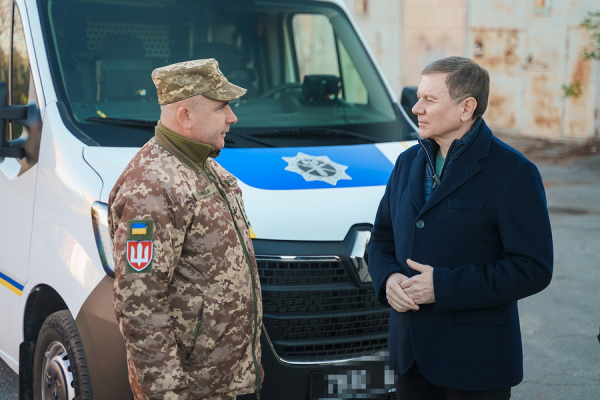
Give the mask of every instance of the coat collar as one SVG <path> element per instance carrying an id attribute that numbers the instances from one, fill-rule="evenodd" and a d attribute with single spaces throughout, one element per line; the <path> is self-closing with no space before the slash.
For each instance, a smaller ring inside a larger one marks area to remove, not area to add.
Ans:
<path id="1" fill-rule="evenodd" d="M 455 161 L 453 166 L 448 172 L 439 186 L 432 194 L 428 202 L 424 202 L 424 186 L 426 157 L 422 148 L 418 152 L 410 167 L 409 190 L 414 205 L 421 213 L 425 212 L 440 202 L 446 197 L 461 186 L 481 170 L 479 160 L 485 158 L 489 155 L 489 149 L 492 138 L 492 132 L 483 120 L 479 132 L 473 141 Z"/>

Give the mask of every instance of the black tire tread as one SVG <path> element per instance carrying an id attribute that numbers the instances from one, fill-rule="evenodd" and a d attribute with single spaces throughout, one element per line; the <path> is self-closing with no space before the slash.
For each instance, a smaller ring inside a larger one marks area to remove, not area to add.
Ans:
<path id="1" fill-rule="evenodd" d="M 75 396 L 77 400 L 93 400 L 93 396 L 90 377 L 84 350 L 80 335 L 75 322 L 69 310 L 61 310 L 50 315 L 43 324 L 38 337 L 38 342 L 43 339 L 43 335 L 52 334 L 58 334 L 61 342 L 67 351 L 71 363 L 75 392 Z M 36 347 L 34 374 L 39 374 L 38 351 Z M 34 379 L 35 384 L 37 385 L 37 379 Z"/>

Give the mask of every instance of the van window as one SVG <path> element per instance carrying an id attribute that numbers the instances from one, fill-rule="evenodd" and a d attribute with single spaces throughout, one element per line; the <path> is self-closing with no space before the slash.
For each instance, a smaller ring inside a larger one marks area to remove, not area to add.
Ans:
<path id="1" fill-rule="evenodd" d="M 215 58 L 229 81 L 248 89 L 247 94 L 231 104 L 239 122 L 232 126 L 226 142 L 227 147 L 272 147 L 349 145 L 404 140 L 410 137 L 387 89 L 348 19 L 338 7 L 331 3 L 300 0 L 259 1 L 245 0 L 131 0 L 123 3 L 110 0 L 37 0 L 58 98 L 65 106 L 75 134 L 88 144 L 106 146 L 141 146 L 151 137 L 160 112 L 150 72 L 157 67 L 192 59 Z"/>
<path id="2" fill-rule="evenodd" d="M 340 72 L 338 63 L 335 39 L 333 29 L 327 17 L 323 15 L 305 14 L 296 14 L 293 18 L 293 34 L 295 45 L 295 50 L 298 61 L 299 76 L 302 81 L 306 75 L 330 75 L 340 77 Z"/>
<path id="3" fill-rule="evenodd" d="M 10 28 L 12 9 L 12 0 L 0 0 L 0 81 L 8 84 L 8 72 L 10 52 Z"/>
<path id="4" fill-rule="evenodd" d="M 28 99 L 30 80 L 30 68 L 29 59 L 21 17 L 17 7 L 14 8 L 13 33 L 13 43 L 12 62 L 11 67 L 12 71 L 11 78 L 11 105 L 27 105 Z M 23 126 L 12 123 L 12 132 L 11 139 L 19 138 L 22 134 L 23 130 Z"/>
<path id="5" fill-rule="evenodd" d="M 339 97 L 350 103 L 366 105 L 368 101 L 366 88 L 357 70 L 342 41 L 336 37 L 328 18 L 323 15 L 307 14 L 296 14 L 293 19 L 293 36 L 295 40 L 295 49 L 298 59 L 298 68 L 301 81 L 308 75 L 325 75 L 341 77 Z"/>
<path id="6" fill-rule="evenodd" d="M 5 82 L 9 88 L 9 98 L 5 99 L 9 105 L 26 105 L 28 101 L 30 78 L 30 73 L 29 58 L 26 45 L 22 22 L 18 8 L 14 5 L 12 0 L 0 0 L 0 81 Z M 18 139 L 23 134 L 23 126 L 11 123 L 8 123 L 8 140 Z"/>

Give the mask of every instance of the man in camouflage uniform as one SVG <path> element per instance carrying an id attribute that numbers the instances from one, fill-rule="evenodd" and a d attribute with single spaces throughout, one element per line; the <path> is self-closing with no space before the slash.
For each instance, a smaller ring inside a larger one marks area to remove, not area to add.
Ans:
<path id="1" fill-rule="evenodd" d="M 152 78 L 157 88 L 162 113 L 153 138 L 137 153 L 116 183 L 109 197 L 109 223 L 116 267 L 114 308 L 126 344 L 130 382 L 136 400 L 231 399 L 238 395 L 259 391 L 263 373 L 260 363 L 260 330 L 262 322 L 261 292 L 249 225 L 236 179 L 214 160 L 224 146 L 224 135 L 237 120 L 228 103 L 245 94 L 246 90 L 230 83 L 221 73 L 214 58 L 180 63 L 153 70 Z"/>

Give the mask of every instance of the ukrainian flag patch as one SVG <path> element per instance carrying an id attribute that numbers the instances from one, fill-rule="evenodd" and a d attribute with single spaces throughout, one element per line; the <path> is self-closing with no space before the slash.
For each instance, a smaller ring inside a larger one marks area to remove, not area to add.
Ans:
<path id="1" fill-rule="evenodd" d="M 126 262 L 124 273 L 152 273 L 154 222 L 151 220 L 132 220 L 127 222 L 127 231 Z"/>
<path id="2" fill-rule="evenodd" d="M 131 227 L 131 231 L 132 235 L 146 235 L 148 226 L 147 222 L 132 222 Z"/>

